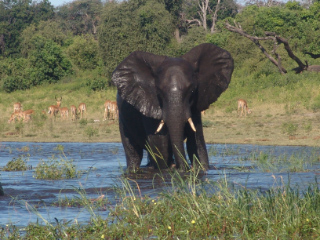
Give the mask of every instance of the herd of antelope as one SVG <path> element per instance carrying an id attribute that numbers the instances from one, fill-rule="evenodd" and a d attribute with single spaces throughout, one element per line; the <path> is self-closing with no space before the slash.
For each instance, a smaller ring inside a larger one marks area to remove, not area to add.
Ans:
<path id="1" fill-rule="evenodd" d="M 61 107 L 62 98 L 61 96 L 58 100 L 55 96 L 56 101 L 56 105 L 50 105 L 48 108 L 48 112 L 42 111 L 43 114 L 49 114 L 50 118 L 55 118 L 60 112 L 61 120 L 67 120 L 69 117 L 69 111 L 68 107 Z M 36 112 L 31 109 L 24 111 L 23 112 L 21 103 L 17 102 L 18 103 L 14 103 L 14 110 L 9 119 L 8 124 L 15 120 L 21 120 L 27 122 L 31 120 L 31 116 Z M 117 102 L 108 100 L 104 104 L 104 121 L 108 120 L 114 120 L 118 119 L 118 111 Z M 74 105 L 70 105 L 71 121 L 75 121 L 77 118 L 78 113 L 81 120 L 86 114 L 87 108 L 85 103 L 80 103 L 78 108 Z"/>
<path id="2" fill-rule="evenodd" d="M 11 123 L 14 120 L 22 120 L 26 122 L 30 121 L 32 115 L 35 111 L 31 109 L 23 111 L 21 103 L 17 102 L 18 103 L 14 103 L 14 110 L 9 119 L 7 123 Z M 69 111 L 68 107 L 61 107 L 62 97 L 59 99 L 55 98 L 56 100 L 56 105 L 51 105 L 48 109 L 48 113 L 51 118 L 55 118 L 58 113 L 60 113 L 61 119 L 64 120 L 68 119 L 69 115 Z M 116 101 L 106 100 L 104 104 L 104 116 L 103 121 L 110 120 L 118 120 L 118 109 Z M 85 103 L 80 103 L 78 108 L 74 105 L 70 105 L 71 119 L 73 121 L 77 120 L 76 119 L 79 111 L 80 119 L 82 119 L 86 113 L 87 109 Z M 238 106 L 237 112 L 239 116 L 246 115 L 251 113 L 251 109 L 249 109 L 246 100 L 242 99 L 237 100 Z M 205 111 L 201 111 L 202 115 L 205 116 Z M 47 112 L 43 111 L 44 115 Z"/>

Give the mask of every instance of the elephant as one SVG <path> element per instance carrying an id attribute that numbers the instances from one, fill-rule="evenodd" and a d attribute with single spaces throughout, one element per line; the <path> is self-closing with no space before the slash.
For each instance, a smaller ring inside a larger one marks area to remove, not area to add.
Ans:
<path id="1" fill-rule="evenodd" d="M 117 88 L 117 101 L 119 113 L 119 130 L 126 157 L 127 169 L 134 172 L 139 169 L 142 161 L 144 149 L 148 149 L 148 166 L 157 169 L 169 168 L 173 166 L 180 171 L 187 171 L 190 167 L 185 154 L 184 143 L 186 139 L 186 149 L 192 167 L 200 167 L 205 171 L 209 169 L 209 161 L 202 127 L 201 112 L 209 108 L 210 104 L 216 101 L 221 94 L 228 88 L 234 67 L 233 58 L 229 52 L 210 43 L 204 43 L 193 48 L 188 52 L 180 57 L 173 57 L 163 56 L 141 51 L 134 51 L 121 62 L 112 73 L 112 81 Z"/>

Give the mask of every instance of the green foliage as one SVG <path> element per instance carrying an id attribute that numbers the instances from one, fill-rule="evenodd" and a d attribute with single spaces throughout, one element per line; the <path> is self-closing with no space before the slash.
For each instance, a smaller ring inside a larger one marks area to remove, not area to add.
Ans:
<path id="1" fill-rule="evenodd" d="M 107 69 L 107 74 L 109 77 L 118 64 L 133 51 L 138 50 L 146 51 L 158 54 L 164 53 L 165 48 L 171 40 L 173 31 L 172 16 L 165 10 L 165 6 L 155 1 L 142 1 L 141 4 L 134 1 L 130 1 L 119 4 L 111 3 L 106 4 L 99 31 L 99 47 L 103 61 Z"/>
<path id="2" fill-rule="evenodd" d="M 311 109 L 314 111 L 318 111 L 320 108 L 320 95 L 319 95 L 316 97 L 315 98 L 312 104 L 311 105 Z"/>
<path id="3" fill-rule="evenodd" d="M 232 33 L 224 31 L 218 34 L 207 34 L 206 37 L 206 42 L 211 43 L 218 46 L 222 48 L 225 48 L 228 44 L 228 39 L 230 38 L 231 34 Z"/>
<path id="4" fill-rule="evenodd" d="M 123 178 L 119 180 L 119 184 L 115 186 L 117 202 L 116 206 L 110 206 L 102 199 L 104 195 L 100 196 L 98 204 L 88 199 L 83 190 L 79 190 L 77 199 L 66 199 L 60 202 L 62 206 L 85 206 L 92 214 L 90 224 L 79 224 L 74 221 L 65 221 L 47 222 L 43 224 L 33 223 L 24 228 L 28 237 L 43 239 L 53 235 L 55 239 L 62 239 L 66 236 L 73 239 L 181 239 L 209 239 L 217 237 L 219 239 L 242 239 L 275 239 L 279 237 L 286 239 L 294 239 L 298 236 L 302 239 L 308 239 L 319 238 L 319 210 L 320 192 L 317 184 L 311 184 L 304 190 L 287 185 L 280 185 L 275 180 L 275 187 L 262 193 L 259 191 L 246 188 L 233 186 L 228 180 L 227 176 L 223 176 L 217 181 L 199 181 L 199 174 L 188 174 L 183 177 L 173 172 L 170 179 L 170 185 L 156 197 L 142 196 L 138 183 L 130 178 Z M 19 228 L 10 225 L 0 229 L 0 237 L 9 236 L 9 239 L 16 239 L 20 237 Z M 110 212 L 106 220 L 93 211 L 103 205 Z M 159 179 L 167 180 L 162 174 Z"/>
<path id="5" fill-rule="evenodd" d="M 99 131 L 98 130 L 97 128 L 89 126 L 89 128 L 88 126 L 85 130 L 85 135 L 89 137 L 90 138 L 94 136 L 97 136 Z"/>
<path id="6" fill-rule="evenodd" d="M 30 87 L 27 81 L 28 77 L 28 73 L 26 71 L 26 67 L 29 63 L 27 59 L 21 58 L 15 59 L 7 58 L 7 59 L 0 62 L 0 65 L 2 65 L 2 72 L 1 76 L 3 83 L 3 84 L 2 88 L 7 92 L 11 92 L 17 90 L 24 90 Z"/>
<path id="7" fill-rule="evenodd" d="M 67 3 L 57 8 L 56 19 L 60 24 L 63 31 L 71 32 L 75 35 L 96 34 L 97 29 L 99 25 L 101 12 L 103 8 L 103 4 L 101 0 L 76 0 L 69 3 Z"/>
<path id="8" fill-rule="evenodd" d="M 240 23 L 243 29 L 250 34 L 257 36 L 264 36 L 265 31 L 269 31 L 274 32 L 279 35 L 286 38 L 290 38 L 290 44 L 293 50 L 304 51 L 310 51 L 314 53 L 319 53 L 320 51 L 319 43 L 320 31 L 320 24 L 319 11 L 320 7 L 315 3 L 308 9 L 303 8 L 298 2 L 288 2 L 286 5 L 269 7 L 259 7 L 252 5 L 247 7 L 235 17 L 236 21 Z"/>
<path id="9" fill-rule="evenodd" d="M 47 160 L 41 160 L 38 165 L 37 165 L 34 173 L 34 177 L 38 179 L 49 179 L 47 180 L 67 179 L 80 177 L 81 171 L 77 170 L 76 166 L 73 162 L 73 160 L 67 159 L 67 158 L 64 153 L 64 149 L 62 145 L 58 145 L 56 149 L 60 151 L 61 152 L 60 156 L 60 160 L 56 159 L 54 156 L 46 161 Z"/>
<path id="10" fill-rule="evenodd" d="M 3 35 L 4 41 L 0 41 L 0 54 L 3 55 L 10 56 L 15 55 L 19 56 L 20 42 L 20 36 L 23 30 L 29 25 L 33 23 L 36 23 L 42 20 L 47 20 L 52 18 L 54 14 L 53 7 L 49 1 L 45 0 L 38 2 L 33 2 L 30 0 L 22 0 L 18 1 L 14 0 L 8 0 L 6 1 L 0 1 L 0 35 L 4 34 Z"/>
<path id="11" fill-rule="evenodd" d="M 291 122 L 286 122 L 288 123 L 283 123 L 282 126 L 282 131 L 283 133 L 288 135 L 290 136 L 294 136 L 296 134 L 298 127 L 298 125 Z"/>
<path id="12" fill-rule="evenodd" d="M 202 125 L 204 128 L 208 128 L 213 126 L 214 125 L 212 121 L 208 120 L 204 120 L 202 121 Z"/>
<path id="13" fill-rule="evenodd" d="M 95 77 L 91 80 L 92 79 L 88 79 L 86 84 L 91 90 L 96 91 L 106 90 L 108 86 L 108 82 L 106 78 L 100 77 Z"/>
<path id="14" fill-rule="evenodd" d="M 23 56 L 27 57 L 30 52 L 34 50 L 35 50 L 36 46 L 34 43 L 34 39 L 37 37 L 41 37 L 48 40 L 51 40 L 60 46 L 63 46 L 67 44 L 69 38 L 67 34 L 63 32 L 58 22 L 51 20 L 47 20 L 49 21 L 42 21 L 38 23 L 40 24 L 32 24 L 27 27 L 26 28 L 22 33 L 21 36 L 21 52 Z"/>
<path id="15" fill-rule="evenodd" d="M 89 35 L 85 35 L 87 36 L 78 36 L 74 37 L 73 42 L 68 48 L 67 51 L 69 57 L 76 66 L 83 70 L 96 68 L 98 65 L 99 58 L 98 57 L 98 44 L 96 40 L 91 36 Z"/>
<path id="16" fill-rule="evenodd" d="M 88 123 L 87 119 L 83 119 L 85 118 L 81 119 L 80 119 L 79 123 L 81 127 L 83 127 L 87 125 Z"/>
<path id="17" fill-rule="evenodd" d="M 72 66 L 68 59 L 64 56 L 60 47 L 53 41 L 38 36 L 33 39 L 34 50 L 29 53 L 29 59 L 22 58 L 16 59 L 8 59 L 1 62 L 4 67 L 4 69 L 1 74 L 3 78 L 3 89 L 7 92 L 11 92 L 17 90 L 22 90 L 30 88 L 30 87 L 39 85 L 45 82 L 48 83 L 54 83 L 68 74 L 72 73 Z"/>
<path id="18" fill-rule="evenodd" d="M 27 169 L 27 164 L 28 158 L 27 158 L 24 156 L 19 156 L 18 158 L 14 158 L 7 163 L 6 166 L 1 170 L 6 171 L 26 171 Z"/>
<path id="19" fill-rule="evenodd" d="M 28 71 L 30 75 L 30 86 L 35 86 L 40 84 L 44 82 L 51 83 L 55 83 L 64 76 L 72 72 L 72 67 L 70 61 L 64 56 L 60 47 L 55 43 L 51 40 L 47 40 L 41 37 L 36 37 L 33 42 L 34 46 L 35 46 L 35 50 L 31 52 L 29 57 L 30 63 L 30 67 Z"/>

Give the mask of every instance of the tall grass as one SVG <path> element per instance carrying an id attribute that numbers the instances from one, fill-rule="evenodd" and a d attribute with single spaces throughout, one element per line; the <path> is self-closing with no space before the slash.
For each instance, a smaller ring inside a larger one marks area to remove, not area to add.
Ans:
<path id="1" fill-rule="evenodd" d="M 294 189 L 284 185 L 262 192 L 241 187 L 234 187 L 228 180 L 226 176 L 222 176 L 220 180 L 216 182 L 209 181 L 199 172 L 192 171 L 186 175 L 182 175 L 173 171 L 167 176 L 162 176 L 168 187 L 155 197 L 143 195 L 137 181 L 127 177 L 122 178 L 117 190 L 117 205 L 107 205 L 109 215 L 105 220 L 95 213 L 93 201 L 88 201 L 84 191 L 78 194 L 85 200 L 80 201 L 92 213 L 90 223 L 59 222 L 57 218 L 55 223 L 42 225 L 35 223 L 26 226 L 24 239 L 73 239 L 173 239 L 281 239 L 314 239 L 320 237 L 320 193 L 318 183 L 311 185 L 303 192 L 298 187 Z M 1 239 L 23 238 L 17 229 L 12 226 L 8 226 L 0 231 Z"/>

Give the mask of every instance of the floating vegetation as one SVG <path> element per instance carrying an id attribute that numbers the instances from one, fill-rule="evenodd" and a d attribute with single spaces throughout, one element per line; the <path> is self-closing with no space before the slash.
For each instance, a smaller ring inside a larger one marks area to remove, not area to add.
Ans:
<path id="1" fill-rule="evenodd" d="M 22 155 L 17 158 L 14 158 L 7 163 L 6 166 L 4 166 L 2 170 L 5 171 L 26 171 L 28 168 L 27 164 L 28 158 L 28 157 Z"/>
<path id="2" fill-rule="evenodd" d="M 67 158 L 64 152 L 64 148 L 62 145 L 58 145 L 56 149 L 57 150 L 61 151 L 60 158 L 61 159 L 57 159 L 55 156 L 53 156 L 47 160 L 42 159 L 36 167 L 34 174 L 34 177 L 38 179 L 56 180 L 60 179 L 64 179 L 77 178 L 81 176 L 81 171 L 77 170 L 76 165 L 74 164 L 72 159 L 67 159 Z"/>

